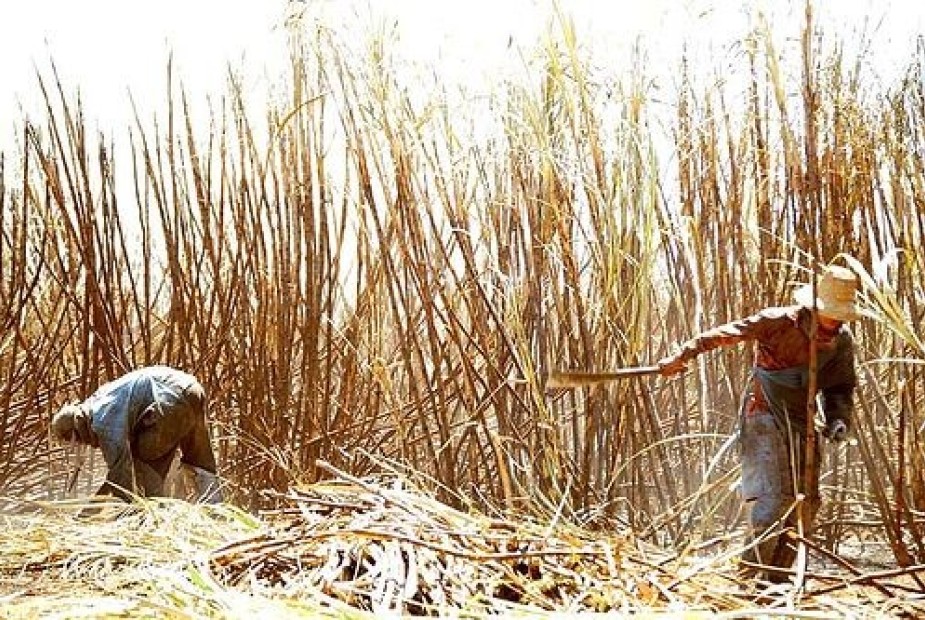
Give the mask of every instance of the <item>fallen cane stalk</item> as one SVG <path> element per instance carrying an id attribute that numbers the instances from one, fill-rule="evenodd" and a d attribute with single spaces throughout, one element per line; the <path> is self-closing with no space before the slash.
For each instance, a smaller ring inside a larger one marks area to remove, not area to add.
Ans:
<path id="1" fill-rule="evenodd" d="M 796 532 L 791 531 L 787 533 L 791 538 L 800 540 L 809 548 L 825 556 L 850 572 L 857 577 L 863 577 L 862 572 L 848 561 L 822 547 L 816 543 L 804 537 L 799 536 Z M 888 598 L 891 598 L 895 595 L 885 585 L 876 582 L 870 584 Z"/>
<path id="2" fill-rule="evenodd" d="M 805 597 L 808 598 L 825 594 L 854 585 L 868 585 L 876 587 L 878 580 L 894 577 L 905 576 L 914 576 L 920 573 L 925 573 L 925 565 L 917 565 L 909 567 L 862 574 L 848 579 L 844 579 L 841 583 L 811 591 L 806 592 Z M 891 584 L 892 587 L 901 588 L 896 584 Z M 916 591 L 925 594 L 923 590 Z"/>

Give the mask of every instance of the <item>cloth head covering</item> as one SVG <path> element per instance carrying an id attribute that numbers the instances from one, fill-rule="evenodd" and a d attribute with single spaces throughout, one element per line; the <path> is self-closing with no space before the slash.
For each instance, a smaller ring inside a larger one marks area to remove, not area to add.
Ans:
<path id="1" fill-rule="evenodd" d="M 61 408 L 55 415 L 50 424 L 52 435 L 59 441 L 73 442 L 91 445 L 95 447 L 99 445 L 98 440 L 92 430 L 90 415 L 80 404 L 68 404 Z"/>

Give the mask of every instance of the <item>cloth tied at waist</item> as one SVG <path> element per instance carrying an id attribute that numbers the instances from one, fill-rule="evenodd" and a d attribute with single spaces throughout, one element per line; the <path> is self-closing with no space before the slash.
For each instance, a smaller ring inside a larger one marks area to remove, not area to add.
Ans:
<path id="1" fill-rule="evenodd" d="M 755 366 L 752 373 L 754 382 L 761 391 L 761 395 L 769 411 L 775 415 L 782 423 L 794 426 L 800 432 L 805 432 L 805 423 L 807 404 L 808 369 L 804 367 L 798 367 L 775 370 L 770 370 Z"/>

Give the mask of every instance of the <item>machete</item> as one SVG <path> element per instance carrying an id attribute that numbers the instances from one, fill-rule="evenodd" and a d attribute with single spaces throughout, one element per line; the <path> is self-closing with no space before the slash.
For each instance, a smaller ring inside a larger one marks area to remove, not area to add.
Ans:
<path id="1" fill-rule="evenodd" d="M 576 371 L 570 370 L 566 371 L 554 370 L 550 372 L 546 382 L 546 389 L 570 389 L 603 383 L 624 378 L 635 377 L 661 373 L 659 366 L 643 366 L 626 368 L 608 372 Z"/>

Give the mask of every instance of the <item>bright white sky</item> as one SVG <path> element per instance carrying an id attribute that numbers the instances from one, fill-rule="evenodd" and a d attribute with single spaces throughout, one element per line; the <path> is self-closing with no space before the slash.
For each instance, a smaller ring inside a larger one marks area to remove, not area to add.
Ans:
<path id="1" fill-rule="evenodd" d="M 164 77 L 168 50 L 173 50 L 177 68 L 193 98 L 224 94 L 227 62 L 244 72 L 247 86 L 260 93 L 281 75 L 280 62 L 284 49 L 284 30 L 278 27 L 285 13 L 285 0 L 9 0 L 5 1 L 0 24 L 0 145 L 10 136 L 12 118 L 21 119 L 17 105 L 39 112 L 36 66 L 48 77 L 49 58 L 54 59 L 67 89 L 81 89 L 88 117 L 98 118 L 102 130 L 121 129 L 130 119 L 127 90 L 142 102 L 165 99 Z M 436 64 L 449 75 L 470 73 L 480 77 L 502 65 L 517 63 L 516 45 L 532 47 L 547 24 L 549 0 L 307 0 L 302 6 L 337 16 L 361 26 L 371 24 L 368 13 L 386 11 L 395 14 L 405 53 Z M 663 53 L 675 52 L 685 35 L 701 45 L 722 45 L 741 36 L 747 23 L 741 0 L 560 0 L 559 5 L 573 16 L 583 40 L 592 45 L 599 41 L 625 51 L 638 34 Z M 850 35 L 862 29 L 865 15 L 884 22 L 876 29 L 874 58 L 886 72 L 908 58 L 915 34 L 923 32 L 925 4 L 922 0 L 817 0 L 817 12 L 833 19 Z M 773 22 L 786 37 L 798 36 L 804 3 L 787 0 L 756 0 L 776 13 Z"/>

